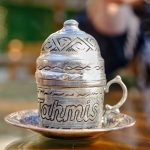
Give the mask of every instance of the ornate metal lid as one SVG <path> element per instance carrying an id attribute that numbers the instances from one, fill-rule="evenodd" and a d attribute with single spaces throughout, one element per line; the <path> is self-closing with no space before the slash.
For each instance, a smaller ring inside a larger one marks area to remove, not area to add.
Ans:
<path id="1" fill-rule="evenodd" d="M 46 85 L 44 84 L 53 85 L 57 84 L 64 85 L 70 85 L 77 86 L 82 84 L 83 85 L 88 83 L 92 84 L 97 83 L 101 84 L 98 82 L 105 79 L 104 66 L 104 62 L 102 57 L 101 56 L 99 47 L 95 39 L 90 35 L 82 31 L 78 28 L 78 22 L 74 20 L 68 20 L 64 22 L 64 27 L 60 30 L 50 35 L 45 41 L 42 46 L 41 53 L 37 60 L 37 66 L 36 77 L 38 84 Z"/>

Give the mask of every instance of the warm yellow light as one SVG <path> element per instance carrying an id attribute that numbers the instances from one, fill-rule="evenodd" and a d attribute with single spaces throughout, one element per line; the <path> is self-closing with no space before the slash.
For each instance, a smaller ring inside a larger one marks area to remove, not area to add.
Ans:
<path id="1" fill-rule="evenodd" d="M 23 46 L 23 44 L 21 40 L 17 39 L 14 39 L 10 41 L 8 46 L 10 50 L 11 49 L 18 49 L 22 50 Z"/>
<path id="2" fill-rule="evenodd" d="M 118 14 L 117 13 L 119 9 L 119 8 L 118 4 L 114 3 L 110 3 L 108 6 L 108 13 L 112 15 Z"/>
<path id="3" fill-rule="evenodd" d="M 14 40 L 11 40 L 8 46 L 9 50 L 8 52 L 8 56 L 11 61 L 15 62 L 19 61 L 22 57 L 22 53 L 23 45 L 22 41 L 21 41 L 17 39 L 12 39 Z"/>

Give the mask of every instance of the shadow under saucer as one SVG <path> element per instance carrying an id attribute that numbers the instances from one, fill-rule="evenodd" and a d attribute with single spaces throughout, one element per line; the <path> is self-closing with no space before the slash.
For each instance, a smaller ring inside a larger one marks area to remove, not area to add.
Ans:
<path id="1" fill-rule="evenodd" d="M 38 150 L 55 150 L 55 149 L 60 150 L 64 150 L 81 149 L 86 149 L 84 150 L 90 149 L 94 149 L 92 148 L 98 140 L 100 138 L 93 138 L 75 139 L 67 140 L 69 139 L 53 139 L 44 137 L 40 135 L 35 135 L 27 138 L 23 138 L 19 140 L 17 140 L 13 142 L 6 146 L 5 150 Z M 94 150 L 96 148 L 95 146 Z"/>

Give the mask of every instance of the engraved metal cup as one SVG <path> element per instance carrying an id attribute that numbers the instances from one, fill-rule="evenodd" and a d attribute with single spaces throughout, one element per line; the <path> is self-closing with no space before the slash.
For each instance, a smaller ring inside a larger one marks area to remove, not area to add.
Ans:
<path id="1" fill-rule="evenodd" d="M 69 20 L 64 23 L 63 28 L 57 32 L 50 35 L 45 41 L 42 46 L 41 53 L 37 60 L 36 80 L 37 84 L 40 121 L 40 125 L 43 127 L 52 128 L 76 129 L 81 128 L 97 128 L 102 126 L 102 123 L 107 124 L 107 119 L 110 113 L 114 112 L 115 113 L 119 112 L 119 109 L 125 101 L 127 97 L 127 90 L 119 75 L 114 79 L 110 81 L 106 84 L 106 79 L 104 67 L 104 61 L 101 56 L 99 47 L 95 39 L 90 35 L 82 31 L 78 27 L 78 23 L 74 20 Z M 107 105 L 103 109 L 104 101 L 104 93 L 109 91 L 109 87 L 112 83 L 116 83 L 120 84 L 123 90 L 123 96 L 119 102 L 115 106 L 111 106 Z"/>

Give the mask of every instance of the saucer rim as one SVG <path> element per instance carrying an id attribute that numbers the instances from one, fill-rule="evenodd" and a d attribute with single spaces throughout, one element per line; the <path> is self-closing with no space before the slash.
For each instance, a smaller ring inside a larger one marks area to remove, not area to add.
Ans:
<path id="1" fill-rule="evenodd" d="M 21 123 L 16 123 L 12 121 L 11 120 L 12 116 L 17 116 L 18 113 L 22 113 L 37 112 L 38 114 L 38 109 L 26 109 L 28 110 L 23 110 L 14 112 L 7 115 L 4 119 L 8 124 L 14 125 L 14 126 L 23 128 L 32 130 L 42 132 L 40 131 L 49 132 L 58 132 L 58 130 L 60 134 L 64 134 L 65 132 L 65 134 L 69 133 L 67 134 L 74 133 L 92 133 L 105 132 L 118 130 L 130 127 L 134 125 L 136 121 L 135 120 L 135 119 L 130 116 L 126 114 L 120 113 L 121 114 L 122 114 L 131 120 L 133 120 L 129 124 L 118 127 L 114 127 L 108 128 L 109 127 L 98 128 L 82 129 L 63 129 L 47 128 L 41 127 L 33 125 L 28 124 L 28 125 Z"/>

